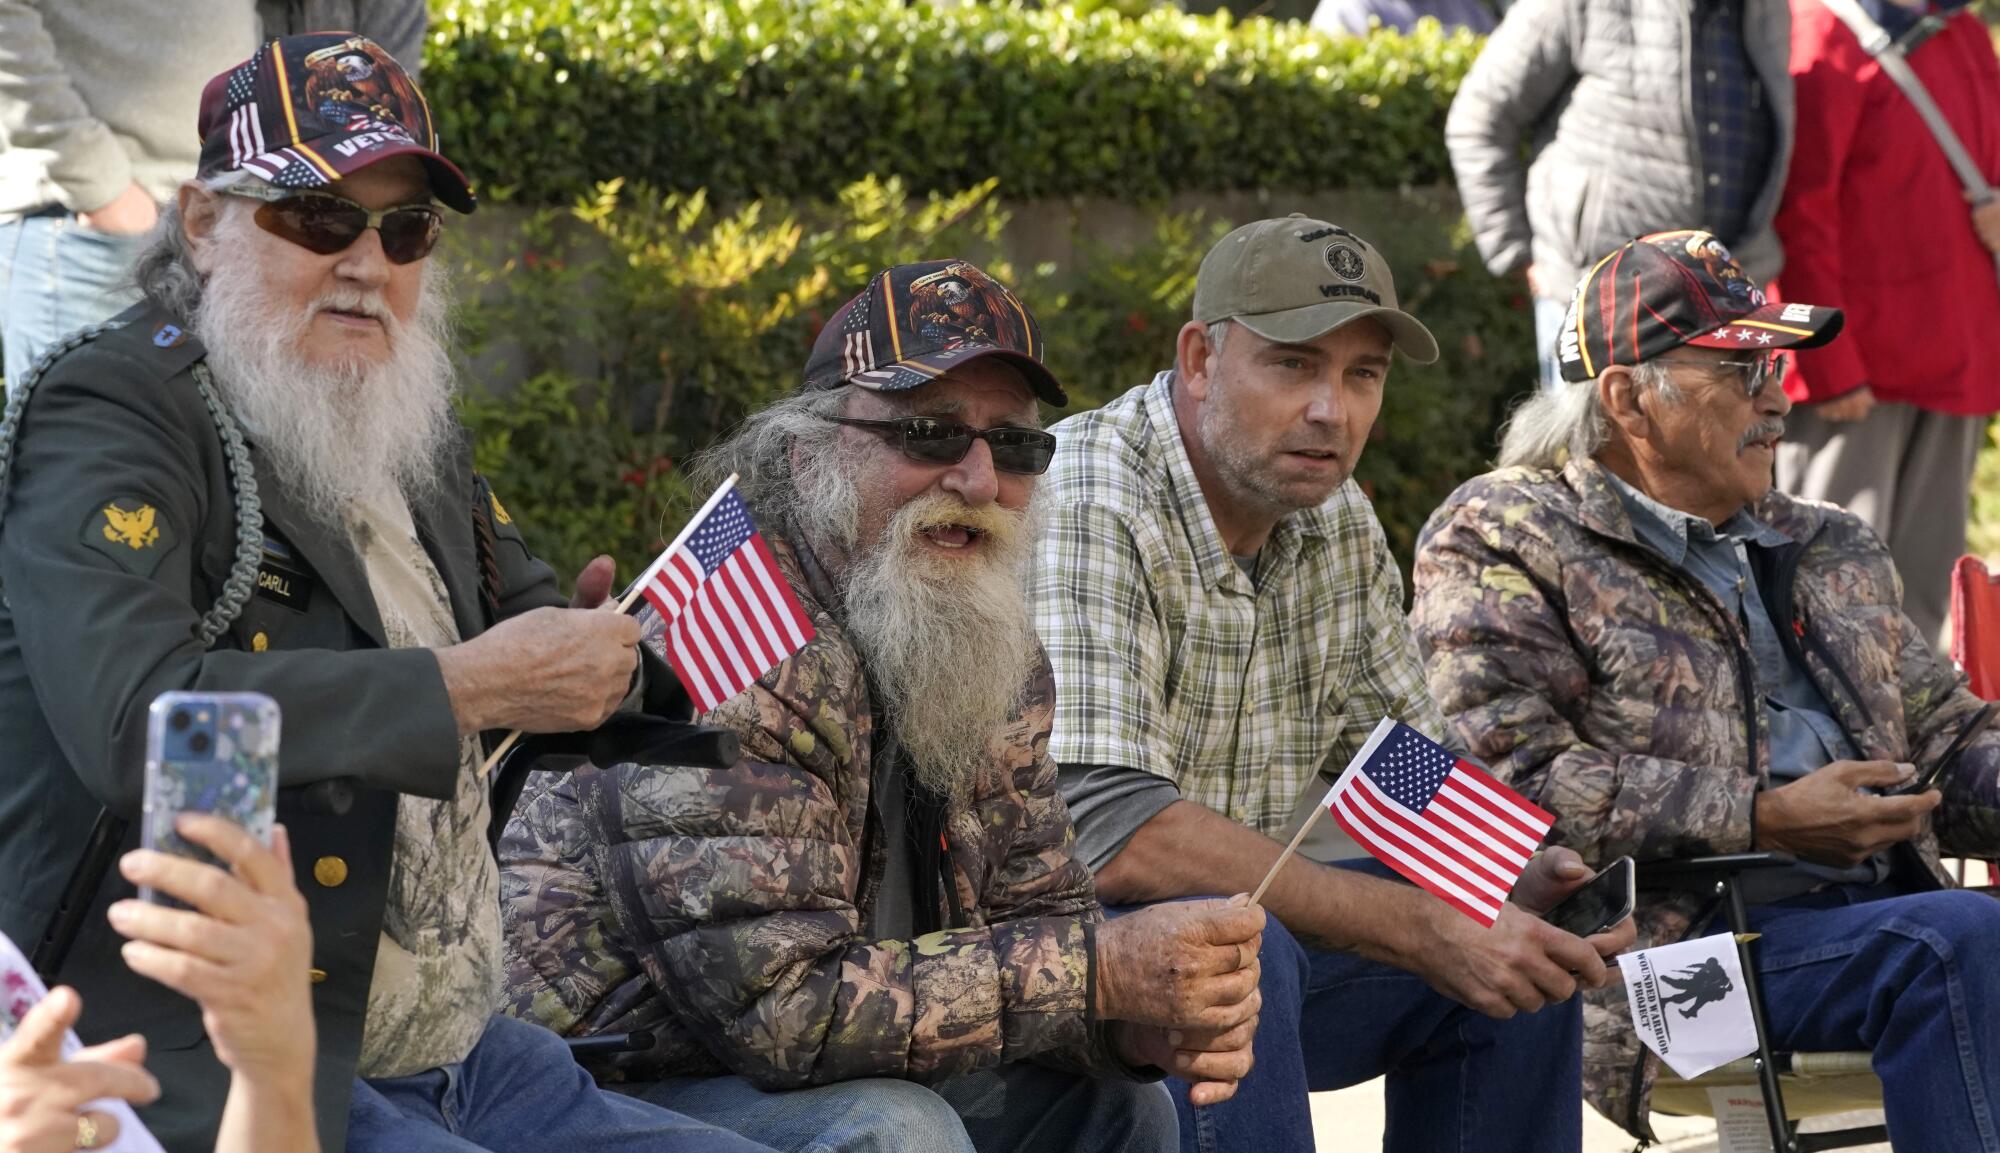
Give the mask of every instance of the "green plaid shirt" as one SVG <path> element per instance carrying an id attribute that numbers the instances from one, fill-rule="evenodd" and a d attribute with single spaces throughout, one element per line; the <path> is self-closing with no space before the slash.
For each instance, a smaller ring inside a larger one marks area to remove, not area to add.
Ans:
<path id="1" fill-rule="evenodd" d="M 1282 519 L 1260 553 L 1254 583 L 1226 551 L 1199 488 L 1173 413 L 1168 372 L 1103 407 L 1057 423 L 1058 452 L 1040 487 L 1051 515 L 1030 587 L 1036 623 L 1055 670 L 1059 699 L 1049 751 L 1060 764 L 1121 765 L 1171 780 L 1183 797 L 1271 835 L 1282 829 L 1305 785 L 1325 762 L 1342 769 L 1384 714 L 1438 738 L 1447 731 L 1425 684 L 1403 605 L 1403 583 L 1371 504 L 1351 479 L 1321 506 Z"/>

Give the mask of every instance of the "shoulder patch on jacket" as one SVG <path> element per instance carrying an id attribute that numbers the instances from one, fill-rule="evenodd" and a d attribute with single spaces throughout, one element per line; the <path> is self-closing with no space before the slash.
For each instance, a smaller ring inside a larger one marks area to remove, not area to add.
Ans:
<path id="1" fill-rule="evenodd" d="M 154 506 L 136 497 L 115 497 L 105 501 L 89 515 L 83 528 L 82 543 L 115 561 L 123 568 L 137 575 L 150 577 L 157 567 L 159 560 L 175 543 L 174 532 Z"/>

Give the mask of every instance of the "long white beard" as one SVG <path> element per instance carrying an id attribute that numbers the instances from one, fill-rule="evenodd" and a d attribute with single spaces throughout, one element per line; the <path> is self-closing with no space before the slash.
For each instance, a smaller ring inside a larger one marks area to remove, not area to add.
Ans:
<path id="1" fill-rule="evenodd" d="M 446 338 L 448 299 L 441 282 L 427 269 L 417 316 L 406 324 L 392 316 L 380 294 L 353 289 L 331 291 L 302 312 L 286 305 L 270 291 L 244 231 L 256 225 L 239 216 L 225 219 L 216 232 L 217 259 L 193 322 L 219 387 L 301 509 L 331 525 L 354 503 L 405 495 L 414 500 L 434 491 L 456 427 L 451 406 L 453 378 Z M 355 360 L 324 366 L 306 365 L 299 351 L 316 307 L 372 310 L 385 324 L 390 356 L 376 364 Z"/>
<path id="2" fill-rule="evenodd" d="M 851 564 L 843 594 L 844 620 L 920 782 L 958 807 L 967 801 L 976 775 L 989 763 L 1039 663 L 1039 649 L 1025 597 L 1023 571 L 1033 540 L 1031 516 L 990 505 L 974 511 L 955 499 L 934 494 L 909 503 L 893 517 L 881 542 Z M 987 534 L 980 559 L 953 560 L 930 555 L 917 540 L 920 529 L 940 522 L 973 525 Z"/>

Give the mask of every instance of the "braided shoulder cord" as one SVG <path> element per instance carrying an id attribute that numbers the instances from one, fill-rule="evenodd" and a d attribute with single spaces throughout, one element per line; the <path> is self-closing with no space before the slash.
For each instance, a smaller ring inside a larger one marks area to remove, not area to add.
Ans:
<path id="1" fill-rule="evenodd" d="M 205 361 L 193 365 L 194 380 L 220 436 L 233 489 L 237 543 L 233 563 L 218 600 L 203 617 L 197 634 L 204 648 L 212 647 L 242 612 L 254 590 L 262 553 L 264 519 L 254 467 L 238 424 L 221 401 Z"/>
<path id="2" fill-rule="evenodd" d="M 237 545 L 233 564 L 219 600 L 203 616 L 196 634 L 205 648 L 212 648 L 245 607 L 253 591 L 262 551 L 263 519 L 254 468 L 238 425 L 221 401 L 205 363 L 197 362 L 193 368 L 196 384 L 220 436 L 233 490 Z M 43 374 L 59 357 L 120 326 L 122 322 L 109 322 L 78 330 L 44 350 L 21 380 L 15 383 L 0 414 L 0 524 L 4 524 L 9 495 L 13 459 L 27 402 Z"/>

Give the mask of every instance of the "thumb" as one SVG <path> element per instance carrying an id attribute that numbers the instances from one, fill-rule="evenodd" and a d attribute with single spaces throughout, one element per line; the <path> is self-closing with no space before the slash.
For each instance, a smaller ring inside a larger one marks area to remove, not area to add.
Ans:
<path id="1" fill-rule="evenodd" d="M 1560 846 L 1555 846 L 1542 850 L 1548 862 L 1547 867 L 1554 876 L 1564 880 L 1583 880 L 1592 875 L 1592 871 L 1579 854 L 1572 849 Z"/>
<path id="2" fill-rule="evenodd" d="M 576 591 L 570 602 L 570 607 L 580 609 L 594 609 L 603 604 L 609 596 L 615 574 L 615 562 L 609 555 L 599 555 L 591 560 L 580 572 L 576 582 Z"/>
<path id="3" fill-rule="evenodd" d="M 82 999 L 68 987 L 58 987 L 30 1009 L 21 1019 L 13 1035 L 0 1048 L 0 1063 L 24 1067 L 50 1066 L 59 1063 L 64 1036 L 80 1015 Z"/>

